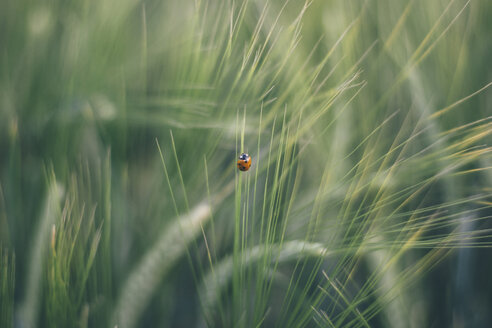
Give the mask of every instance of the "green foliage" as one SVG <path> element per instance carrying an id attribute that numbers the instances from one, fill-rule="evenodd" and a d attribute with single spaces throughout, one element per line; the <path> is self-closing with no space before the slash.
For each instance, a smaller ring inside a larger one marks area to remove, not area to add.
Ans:
<path id="1" fill-rule="evenodd" d="M 7 0 L 0 13 L 0 226 L 1 259 L 1 326 L 44 327 L 131 327 L 141 326 L 202 327 L 365 327 L 486 326 L 490 321 L 489 277 L 492 267 L 483 260 L 490 256 L 492 203 L 490 87 L 490 4 L 485 1 L 448 0 L 376 1 L 140 1 L 116 0 L 33 3 Z M 247 173 L 236 170 L 235 160 L 242 151 L 252 155 L 253 165 Z"/>

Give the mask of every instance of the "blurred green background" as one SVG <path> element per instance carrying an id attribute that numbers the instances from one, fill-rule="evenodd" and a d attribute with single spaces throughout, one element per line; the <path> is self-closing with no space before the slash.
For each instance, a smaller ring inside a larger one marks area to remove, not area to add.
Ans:
<path id="1" fill-rule="evenodd" d="M 366 327 L 489 327 L 492 319 L 491 245 L 492 185 L 491 133 L 492 129 L 492 2 L 484 0 L 249 1 L 107 0 L 48 1 L 2 0 L 0 6 L 0 327 Z M 253 157 L 252 169 L 244 174 L 236 171 L 236 158 L 243 151 Z"/>

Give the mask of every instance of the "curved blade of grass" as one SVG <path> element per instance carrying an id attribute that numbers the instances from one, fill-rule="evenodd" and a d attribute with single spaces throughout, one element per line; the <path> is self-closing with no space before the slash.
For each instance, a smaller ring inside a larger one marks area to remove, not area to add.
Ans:
<path id="1" fill-rule="evenodd" d="M 245 249 L 240 260 L 242 268 L 245 269 L 263 260 L 266 252 L 277 255 L 270 259 L 272 263 L 278 263 L 287 262 L 295 259 L 309 257 L 325 257 L 333 254 L 320 243 L 312 243 L 301 241 L 289 241 L 283 243 L 283 245 L 278 244 L 258 245 L 249 249 Z M 216 263 L 213 271 L 207 274 L 204 278 L 199 289 L 199 293 L 203 307 L 204 319 L 208 319 L 217 301 L 221 292 L 232 279 L 235 265 L 235 260 L 233 256 L 229 256 Z"/>
<path id="2" fill-rule="evenodd" d="M 4 249 L 0 244 L 0 321 L 4 327 L 13 327 L 14 294 L 15 282 L 15 255 L 7 249 Z"/>

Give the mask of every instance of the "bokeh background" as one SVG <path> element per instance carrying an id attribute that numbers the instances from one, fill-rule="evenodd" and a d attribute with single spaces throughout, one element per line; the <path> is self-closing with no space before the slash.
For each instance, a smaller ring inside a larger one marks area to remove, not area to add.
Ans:
<path id="1" fill-rule="evenodd" d="M 491 250 L 492 180 L 491 132 L 492 128 L 492 2 L 484 0 L 225 1 L 151 0 L 52 1 L 0 0 L 0 327 L 9 327 L 377 327 L 489 327 L 492 320 Z M 253 157 L 253 167 L 243 175 L 234 166 L 240 152 L 247 152 Z"/>

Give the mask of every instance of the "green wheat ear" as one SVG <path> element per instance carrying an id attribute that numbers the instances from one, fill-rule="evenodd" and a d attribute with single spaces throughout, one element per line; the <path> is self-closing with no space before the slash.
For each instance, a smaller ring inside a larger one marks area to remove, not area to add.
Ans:
<path id="1" fill-rule="evenodd" d="M 166 226 L 160 234 L 157 242 L 147 250 L 144 256 L 129 276 L 126 281 L 118 298 L 112 318 L 112 322 L 121 327 L 133 327 L 137 325 L 139 318 L 149 302 L 157 287 L 171 268 L 180 257 L 189 252 L 191 245 L 199 235 L 211 217 L 211 205 L 208 199 L 204 199 L 203 201 L 185 213 L 174 218 L 169 226 Z M 170 181 L 167 166 L 159 143 L 156 139 L 157 146 L 161 159 L 163 169 L 176 213 L 179 213 L 173 189 Z M 213 199 L 212 204 L 218 204 L 227 194 L 227 187 L 223 195 Z M 173 139 L 173 150 L 179 171 L 179 165 Z M 179 173 L 184 193 L 184 184 L 180 170 Z M 189 205 L 186 200 L 186 208 Z M 209 259 L 211 257 L 209 250 Z"/>
<path id="2" fill-rule="evenodd" d="M 161 233 L 159 239 L 146 253 L 129 276 L 122 289 L 115 307 L 112 322 L 120 327 L 133 327 L 137 325 L 139 317 L 148 304 L 157 287 L 164 278 L 166 274 L 180 257 L 185 254 L 190 243 L 200 234 L 202 225 L 205 225 L 210 217 L 210 206 L 206 203 L 200 203 L 186 214 L 174 219 L 172 224 Z"/>

